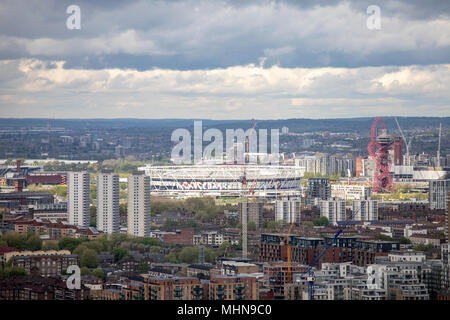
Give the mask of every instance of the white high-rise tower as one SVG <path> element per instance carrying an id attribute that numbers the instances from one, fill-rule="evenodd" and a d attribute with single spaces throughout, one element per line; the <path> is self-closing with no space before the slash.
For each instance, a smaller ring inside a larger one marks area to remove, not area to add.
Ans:
<path id="1" fill-rule="evenodd" d="M 138 171 L 128 177 L 128 234 L 138 237 L 150 237 L 150 177 L 145 175 L 144 172 Z"/>
<path id="2" fill-rule="evenodd" d="M 68 198 L 67 211 L 68 209 L 68 220 L 69 224 L 78 226 L 83 227 L 90 227 L 90 177 L 88 172 L 84 171 L 75 171 L 73 172 L 68 172 L 67 192 Z"/>
<path id="3" fill-rule="evenodd" d="M 97 229 L 109 234 L 114 233 L 118 233 L 120 228 L 119 227 L 119 175 L 115 174 L 111 171 L 104 171 L 97 176 Z"/>

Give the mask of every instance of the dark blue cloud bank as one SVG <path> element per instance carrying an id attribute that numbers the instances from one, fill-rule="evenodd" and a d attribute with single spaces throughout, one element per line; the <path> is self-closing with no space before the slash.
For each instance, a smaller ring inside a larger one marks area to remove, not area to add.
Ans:
<path id="1" fill-rule="evenodd" d="M 76 1 L 81 10 L 81 30 L 68 30 L 65 23 L 68 15 L 65 10 L 73 1 L 42 0 L 38 1 L 3 1 L 0 7 L 0 59 L 35 58 L 46 60 L 65 60 L 67 68 L 134 68 L 140 70 L 163 68 L 180 70 L 224 68 L 237 65 L 258 64 L 263 61 L 265 66 L 279 65 L 283 67 L 342 67 L 349 68 L 369 66 L 428 64 L 450 63 L 450 35 L 449 25 L 450 1 L 376 1 L 381 10 L 381 30 L 370 30 L 365 26 L 368 16 L 366 9 L 374 1 L 208 1 L 204 0 L 150 1 Z"/>

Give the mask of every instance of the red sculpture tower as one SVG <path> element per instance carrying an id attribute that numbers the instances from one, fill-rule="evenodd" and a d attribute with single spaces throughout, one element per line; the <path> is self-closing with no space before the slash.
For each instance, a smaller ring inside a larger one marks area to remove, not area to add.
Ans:
<path id="1" fill-rule="evenodd" d="M 369 155 L 374 159 L 376 166 L 373 181 L 373 192 L 392 192 L 393 186 L 393 182 L 390 170 L 392 163 L 388 152 L 393 148 L 394 138 L 388 135 L 385 123 L 382 118 L 376 117 L 372 125 L 371 132 L 371 140 L 368 146 Z M 379 134 L 377 127 L 378 122 L 382 126 Z"/>

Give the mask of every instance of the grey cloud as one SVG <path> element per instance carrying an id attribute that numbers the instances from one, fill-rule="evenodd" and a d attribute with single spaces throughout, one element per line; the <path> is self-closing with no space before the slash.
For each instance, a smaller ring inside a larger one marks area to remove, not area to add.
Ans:
<path id="1" fill-rule="evenodd" d="M 446 63 L 450 61 L 449 48 L 445 43 L 450 37 L 449 25 L 433 26 L 429 20 L 449 13 L 449 2 L 432 0 L 432 4 L 416 1 L 376 1 L 382 9 L 383 29 L 373 32 L 365 28 L 366 8 L 373 1 L 211 1 L 197 0 L 157 1 L 77 1 L 82 10 L 82 30 L 68 30 L 65 26 L 66 14 L 65 9 L 72 1 L 43 0 L 39 1 L 6 1 L 1 4 L 0 17 L 0 59 L 35 57 L 43 59 L 62 59 L 67 61 L 66 67 L 89 68 L 117 67 L 143 70 L 157 67 L 186 70 L 200 68 L 214 68 L 253 63 L 258 63 L 263 57 L 267 66 L 279 64 L 288 67 L 306 67 L 329 66 L 346 67 Z M 121 34 L 136 34 L 136 42 L 120 39 Z"/>

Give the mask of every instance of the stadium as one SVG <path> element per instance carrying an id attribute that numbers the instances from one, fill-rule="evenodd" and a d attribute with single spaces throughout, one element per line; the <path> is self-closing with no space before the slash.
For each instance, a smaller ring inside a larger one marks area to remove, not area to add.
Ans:
<path id="1" fill-rule="evenodd" d="M 156 166 L 148 165 L 137 169 L 144 172 L 151 180 L 151 192 L 156 195 L 170 197 L 192 197 L 203 196 L 226 197 L 239 197 L 243 195 L 243 186 L 242 181 L 244 173 L 244 166 L 240 165 L 191 165 L 169 166 Z M 301 192 L 301 179 L 304 173 L 304 168 L 293 166 L 267 166 L 251 164 L 246 164 L 245 169 L 248 189 L 253 188 L 255 198 L 277 198 L 281 195 L 286 196 L 298 196 Z"/>

